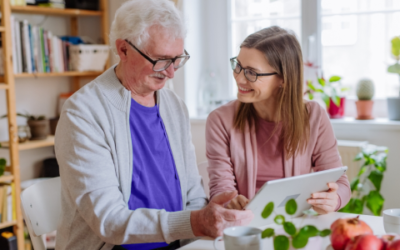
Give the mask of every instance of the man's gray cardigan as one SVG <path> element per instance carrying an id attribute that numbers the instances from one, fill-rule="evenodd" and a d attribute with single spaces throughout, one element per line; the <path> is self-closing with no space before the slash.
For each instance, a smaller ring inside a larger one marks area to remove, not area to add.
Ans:
<path id="1" fill-rule="evenodd" d="M 179 178 L 182 192 L 183 211 L 175 212 L 153 209 L 142 209 L 130 210 L 127 205 L 131 192 L 132 170 L 135 154 L 132 150 L 129 119 L 131 98 L 131 93 L 121 85 L 112 67 L 96 79 L 79 90 L 65 102 L 57 128 L 55 139 L 56 157 L 60 167 L 62 191 L 61 198 L 63 211 L 57 231 L 56 250 L 82 249 L 86 250 L 111 249 L 114 245 L 150 242 L 167 242 L 194 237 L 190 221 L 190 210 L 200 209 L 206 205 L 207 201 L 197 167 L 194 147 L 191 141 L 189 117 L 185 104 L 172 92 L 166 89 L 157 91 L 157 102 L 165 126 Z"/>

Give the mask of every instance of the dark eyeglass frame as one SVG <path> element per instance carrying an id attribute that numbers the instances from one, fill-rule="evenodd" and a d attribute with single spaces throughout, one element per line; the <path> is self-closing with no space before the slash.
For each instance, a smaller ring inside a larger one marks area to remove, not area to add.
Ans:
<path id="1" fill-rule="evenodd" d="M 260 76 L 267 76 L 279 74 L 277 72 L 271 73 L 258 73 L 253 70 L 249 69 L 246 69 L 242 67 L 238 61 L 237 62 L 237 57 L 232 57 L 234 58 L 230 58 L 231 66 L 231 67 L 234 72 L 235 73 L 239 75 L 243 68 L 244 74 L 247 80 L 251 81 L 249 82 L 253 82 L 257 81 L 259 75 Z M 251 80 L 247 75 L 249 72 L 253 72 L 255 76 L 255 80 Z M 240 68 L 239 72 L 236 72 L 236 65 L 234 68 L 234 63 L 240 67 Z"/>
<path id="2" fill-rule="evenodd" d="M 190 58 L 190 56 L 186 50 L 184 50 L 185 55 L 178 56 L 174 58 L 164 59 L 157 60 L 153 60 L 148 56 L 142 52 L 128 40 L 126 39 L 124 40 L 132 47 L 141 55 L 151 63 L 153 64 L 153 71 L 158 72 L 162 71 L 168 68 L 171 64 L 171 63 L 173 64 L 175 69 L 177 69 L 183 67 L 185 64 Z M 158 70 L 156 70 L 154 69 L 155 65 L 160 61 L 170 61 L 170 62 L 166 64 L 165 68 Z M 184 61 L 182 65 L 178 65 L 178 67 L 175 66 L 175 61 L 178 59 L 183 59 Z"/>

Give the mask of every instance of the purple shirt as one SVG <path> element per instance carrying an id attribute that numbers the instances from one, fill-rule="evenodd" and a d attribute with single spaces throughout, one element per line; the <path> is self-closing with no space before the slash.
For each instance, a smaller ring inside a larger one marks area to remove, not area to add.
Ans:
<path id="1" fill-rule="evenodd" d="M 130 197 L 128 204 L 130 210 L 134 210 L 140 208 L 163 209 L 169 212 L 178 211 L 182 211 L 182 200 L 180 183 L 165 127 L 160 115 L 158 106 L 150 107 L 144 107 L 132 99 L 130 113 L 130 127 L 132 143 L 133 157 L 133 172 Z M 134 250 L 152 249 L 168 245 L 164 242 L 158 243 L 149 243 L 122 245 L 129 250 Z"/>

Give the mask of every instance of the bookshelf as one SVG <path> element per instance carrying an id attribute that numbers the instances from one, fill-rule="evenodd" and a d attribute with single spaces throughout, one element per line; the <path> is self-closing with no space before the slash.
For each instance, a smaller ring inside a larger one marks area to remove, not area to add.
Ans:
<path id="1" fill-rule="evenodd" d="M 16 206 L 16 220 L 4 223 L 0 223 L 0 229 L 13 226 L 14 232 L 17 237 L 18 250 L 25 250 L 23 227 L 23 219 L 20 204 L 20 176 L 19 155 L 20 151 L 52 146 L 54 145 L 54 136 L 49 136 L 46 140 L 36 141 L 30 141 L 22 143 L 18 143 L 16 111 L 16 104 L 15 83 L 16 79 L 42 77 L 69 77 L 71 81 L 71 90 L 74 91 L 78 90 L 80 86 L 80 78 L 93 78 L 103 73 L 94 71 L 88 72 L 81 72 L 71 71 L 56 73 L 57 72 L 47 73 L 24 73 L 14 74 L 13 61 L 13 55 L 11 31 L 11 14 L 17 13 L 24 14 L 44 15 L 55 16 L 64 16 L 69 18 L 70 26 L 70 36 L 78 36 L 79 27 L 78 22 L 78 17 L 89 16 L 96 16 L 100 18 L 101 36 L 106 45 L 108 42 L 108 0 L 99 0 L 100 6 L 100 11 L 93 11 L 73 9 L 57 9 L 33 6 L 10 6 L 10 0 L 0 0 L 1 11 L 2 19 L 0 29 L 2 34 L 3 46 L 4 76 L 0 78 L 0 91 L 5 91 L 6 97 L 8 120 L 8 127 L 9 141 L 5 142 L 1 142 L 2 146 L 2 150 L 9 150 L 10 165 L 5 168 L 12 174 L 0 177 L 0 182 L 7 183 L 12 182 L 15 184 Z M 110 60 L 107 61 L 106 68 L 110 67 Z"/>

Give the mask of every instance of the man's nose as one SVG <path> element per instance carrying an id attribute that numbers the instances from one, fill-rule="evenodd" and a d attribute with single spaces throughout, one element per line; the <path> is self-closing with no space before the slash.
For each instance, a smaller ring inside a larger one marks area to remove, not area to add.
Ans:
<path id="1" fill-rule="evenodd" d="M 168 66 L 169 67 L 164 70 L 166 72 L 164 73 L 168 78 L 172 79 L 174 77 L 175 67 L 174 69 L 174 64 L 172 63 Z"/>

